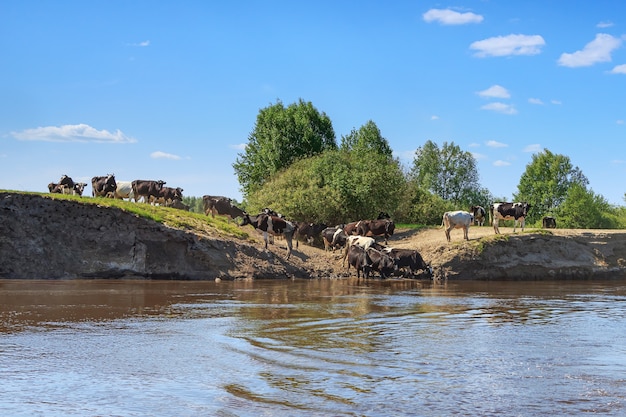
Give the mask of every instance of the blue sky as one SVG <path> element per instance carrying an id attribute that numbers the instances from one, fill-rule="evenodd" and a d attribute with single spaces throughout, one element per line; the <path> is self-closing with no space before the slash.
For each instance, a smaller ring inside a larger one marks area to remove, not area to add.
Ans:
<path id="1" fill-rule="evenodd" d="M 268 1 L 220 2 L 198 1 L 1 1 L 0 5 L 0 189 L 44 191 L 64 174 L 88 183 L 93 176 L 114 173 L 118 180 L 163 179 L 172 187 L 183 187 L 185 196 L 222 195 L 242 199 L 232 166 L 254 126 L 259 110 L 281 100 L 286 106 L 303 98 L 330 117 L 338 139 L 372 119 L 399 158 L 409 167 L 415 150 L 426 141 L 455 143 L 476 156 L 482 185 L 498 197 L 510 200 L 532 155 L 544 149 L 567 156 L 590 179 L 590 187 L 613 204 L 625 205 L 626 142 L 626 3 L 617 1 L 461 1 L 457 2 L 401 1 Z"/>

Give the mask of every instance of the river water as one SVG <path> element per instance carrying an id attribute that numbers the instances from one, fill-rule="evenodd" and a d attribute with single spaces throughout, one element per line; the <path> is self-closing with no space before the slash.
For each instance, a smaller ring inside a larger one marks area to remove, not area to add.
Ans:
<path id="1" fill-rule="evenodd" d="M 493 416 L 626 415 L 626 281 L 525 282 L 467 282 L 439 285 L 424 281 L 398 281 L 314 280 L 233 282 L 120 281 L 0 281 L 0 416 Z"/>

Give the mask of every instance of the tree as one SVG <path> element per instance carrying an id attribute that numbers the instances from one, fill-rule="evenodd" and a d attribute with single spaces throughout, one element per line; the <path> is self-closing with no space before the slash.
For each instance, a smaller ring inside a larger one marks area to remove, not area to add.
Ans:
<path id="1" fill-rule="evenodd" d="M 582 185 L 578 183 L 574 183 L 567 191 L 565 199 L 558 209 L 559 227 L 570 228 L 616 228 L 620 226 L 618 216 L 604 198 L 587 189 Z"/>
<path id="2" fill-rule="evenodd" d="M 386 139 L 381 134 L 380 130 L 374 122 L 370 120 L 364 125 L 357 130 L 353 129 L 348 135 L 342 136 L 340 149 L 347 151 L 353 151 L 357 152 L 366 151 L 371 151 L 392 158 L 392 151 Z"/>
<path id="3" fill-rule="evenodd" d="M 572 166 L 569 157 L 553 153 L 546 149 L 544 151 L 533 155 L 532 160 L 526 167 L 526 171 L 522 174 L 518 187 L 518 193 L 513 196 L 516 201 L 526 201 L 532 205 L 528 218 L 528 222 L 536 222 L 545 215 L 551 214 L 565 201 L 569 189 L 574 185 L 580 185 L 584 190 L 588 184 L 588 180 L 579 168 Z"/>
<path id="4" fill-rule="evenodd" d="M 484 194 L 479 185 L 479 176 L 475 159 L 470 152 L 462 151 L 453 141 L 449 144 L 445 141 L 441 149 L 429 139 L 424 145 L 416 150 L 410 175 L 418 186 L 430 191 L 445 200 L 453 202 L 456 206 L 463 206 L 475 204 L 473 196 Z"/>
<path id="5" fill-rule="evenodd" d="M 268 205 L 292 219 L 310 222 L 323 222 L 331 225 L 349 222 L 354 220 L 374 218 L 380 211 L 386 211 L 393 215 L 404 197 L 406 183 L 404 175 L 398 162 L 374 151 L 368 151 L 366 158 L 361 154 L 340 150 L 329 150 L 319 155 L 298 161 L 285 170 L 278 174 L 249 196 L 247 203 L 250 211 L 254 212 Z"/>
<path id="6" fill-rule="evenodd" d="M 239 154 L 233 167 L 238 178 L 244 197 L 259 189 L 275 174 L 288 167 L 298 159 L 305 158 L 318 154 L 326 150 L 337 148 L 334 131 L 330 120 L 325 113 L 321 113 L 309 102 L 304 102 L 301 98 L 298 103 L 291 104 L 286 109 L 280 101 L 275 104 L 260 110 L 256 121 L 254 130 L 249 134 L 248 143 L 244 152 Z"/>

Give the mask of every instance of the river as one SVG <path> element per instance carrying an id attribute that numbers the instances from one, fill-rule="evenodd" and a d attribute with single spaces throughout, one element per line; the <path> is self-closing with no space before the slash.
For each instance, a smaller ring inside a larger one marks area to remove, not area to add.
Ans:
<path id="1" fill-rule="evenodd" d="M 86 280 L 67 281 L 0 281 L 0 416 L 499 416 L 626 415 L 626 281 L 517 282 L 450 282 L 439 286 L 426 281 L 393 281 L 321 280 L 210 282 Z"/>

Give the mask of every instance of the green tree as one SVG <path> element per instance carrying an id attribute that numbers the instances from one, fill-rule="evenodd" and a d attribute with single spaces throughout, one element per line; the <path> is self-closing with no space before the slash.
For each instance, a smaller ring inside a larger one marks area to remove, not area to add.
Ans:
<path id="1" fill-rule="evenodd" d="M 347 151 L 353 151 L 357 152 L 366 151 L 371 151 L 392 158 L 392 150 L 387 141 L 382 135 L 376 124 L 371 120 L 357 130 L 353 129 L 348 135 L 342 136 L 340 149 Z"/>
<path id="2" fill-rule="evenodd" d="M 558 226 L 566 228 L 616 228 L 620 227 L 617 211 L 612 208 L 606 199 L 590 190 L 588 190 L 582 185 L 578 183 L 573 183 L 566 193 L 566 197 L 558 209 Z"/>
<path id="3" fill-rule="evenodd" d="M 325 113 L 321 113 L 309 102 L 305 102 L 301 99 L 296 103 L 292 104 L 285 108 L 280 101 L 259 111 L 254 129 L 249 135 L 247 145 L 244 152 L 239 154 L 233 167 L 238 178 L 244 197 L 259 189 L 275 174 L 288 167 L 298 159 L 305 158 L 318 154 L 326 150 L 337 148 L 334 131 L 330 120 Z"/>
<path id="4" fill-rule="evenodd" d="M 277 175 L 248 197 L 248 207 L 252 213 L 268 205 L 295 220 L 315 222 L 323 222 L 330 225 L 344 223 L 355 220 L 373 218 L 381 211 L 386 211 L 393 215 L 405 194 L 406 180 L 398 162 L 371 150 L 366 156 L 343 150 L 330 150 L 316 156 L 298 161 Z"/>
<path id="5" fill-rule="evenodd" d="M 529 223 L 538 221 L 545 215 L 551 214 L 565 201 L 569 189 L 574 185 L 579 185 L 584 189 L 588 185 L 588 181 L 579 168 L 572 166 L 569 157 L 551 152 L 546 149 L 544 151 L 533 155 L 532 160 L 526 167 L 526 171 L 522 174 L 518 187 L 518 192 L 512 196 L 517 201 L 526 201 L 532 205 L 528 218 Z"/>
<path id="6" fill-rule="evenodd" d="M 453 142 L 449 143 L 445 142 L 441 149 L 429 139 L 424 145 L 416 150 L 410 175 L 419 188 L 425 189 L 458 206 L 474 205 L 473 197 L 482 193 L 479 183 L 479 176 L 475 159 L 470 152 L 463 151 Z"/>

